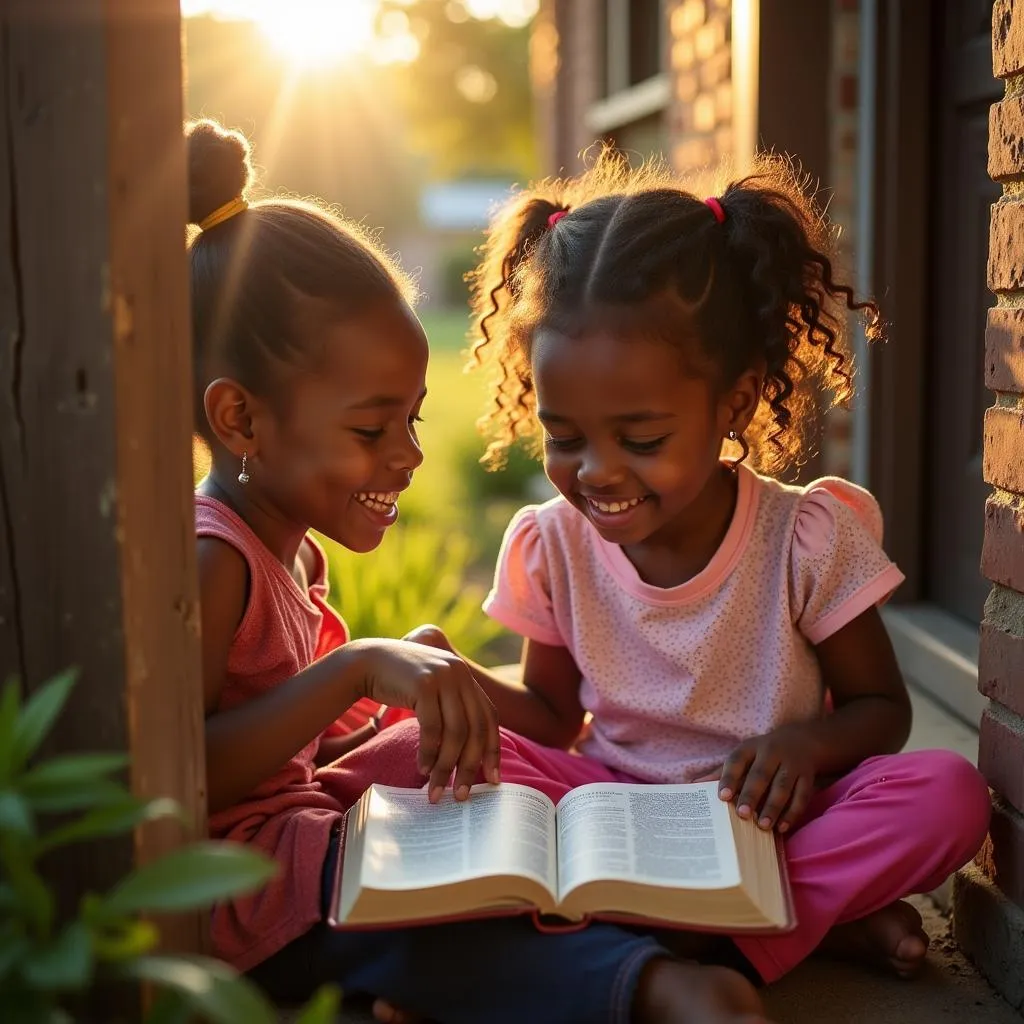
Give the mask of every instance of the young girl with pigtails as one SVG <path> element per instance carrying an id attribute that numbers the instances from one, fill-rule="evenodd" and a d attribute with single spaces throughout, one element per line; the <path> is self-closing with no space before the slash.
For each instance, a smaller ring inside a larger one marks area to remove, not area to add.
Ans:
<path id="1" fill-rule="evenodd" d="M 522 680 L 514 685 L 475 665 L 476 678 L 541 775 L 565 783 L 624 781 L 676 783 L 718 779 L 720 798 L 783 839 L 798 925 L 790 934 L 732 938 L 729 961 L 755 982 L 773 982 L 819 948 L 871 960 L 906 976 L 920 967 L 928 948 L 919 914 L 903 897 L 935 888 L 979 850 L 989 821 L 989 793 L 976 767 L 948 750 L 899 753 L 910 732 L 911 704 L 878 609 L 904 578 L 882 548 L 882 513 L 868 491 L 838 478 L 793 487 L 776 477 L 814 442 L 819 411 L 852 394 L 852 367 L 842 344 L 848 310 L 866 315 L 869 337 L 879 333 L 879 312 L 834 275 L 829 225 L 785 162 L 771 159 L 712 198 L 692 193 L 661 166 L 634 170 L 608 151 L 584 175 L 528 187 L 499 215 L 490 233 L 476 280 L 476 362 L 492 369 L 492 455 L 518 440 L 538 438 L 556 499 L 520 510 L 506 532 L 486 612 L 523 637 Z M 414 638 L 451 649 L 441 630 L 424 626 Z"/>

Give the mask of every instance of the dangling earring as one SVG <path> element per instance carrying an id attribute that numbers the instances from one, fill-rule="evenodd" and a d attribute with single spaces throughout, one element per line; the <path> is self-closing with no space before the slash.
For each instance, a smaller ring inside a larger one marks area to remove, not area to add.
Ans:
<path id="1" fill-rule="evenodd" d="M 732 464 L 734 469 L 744 462 L 749 454 L 749 447 L 743 435 L 739 434 L 735 429 L 730 429 L 727 434 L 727 439 L 731 442 L 737 442 L 741 445 L 742 451 L 740 456 Z"/>
<path id="2" fill-rule="evenodd" d="M 247 471 L 247 452 L 243 451 L 241 465 L 241 470 L 237 477 L 239 484 L 247 485 L 251 477 Z"/>

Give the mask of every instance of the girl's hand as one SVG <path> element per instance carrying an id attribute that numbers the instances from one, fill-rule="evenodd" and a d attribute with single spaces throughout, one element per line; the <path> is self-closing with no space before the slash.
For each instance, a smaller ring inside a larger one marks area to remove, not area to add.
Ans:
<path id="1" fill-rule="evenodd" d="M 497 715 L 493 705 L 476 681 L 466 663 L 455 654 L 405 640 L 374 639 L 354 641 L 339 650 L 349 656 L 359 653 L 365 694 L 380 703 L 408 708 L 414 711 L 420 724 L 419 768 L 429 778 L 429 798 L 433 803 L 439 800 L 454 770 L 453 788 L 456 799 L 465 800 L 481 766 L 485 778 L 492 783 L 500 782 L 500 746 Z"/>
<path id="2" fill-rule="evenodd" d="M 453 653 L 457 653 L 446 635 L 441 628 L 431 624 L 427 624 L 417 627 L 405 635 L 403 639 Z"/>
<path id="3" fill-rule="evenodd" d="M 768 734 L 744 741 L 729 755 L 721 769 L 696 781 L 720 779 L 719 796 L 724 801 L 735 801 L 738 815 L 743 818 L 756 818 L 758 826 L 766 830 L 776 827 L 783 834 L 798 822 L 815 790 L 817 771 L 816 745 L 806 729 L 795 725 L 782 727 Z"/>

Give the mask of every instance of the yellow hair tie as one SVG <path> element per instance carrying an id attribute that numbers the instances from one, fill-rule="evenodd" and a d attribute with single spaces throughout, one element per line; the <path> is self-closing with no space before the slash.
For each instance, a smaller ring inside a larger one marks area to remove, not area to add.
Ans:
<path id="1" fill-rule="evenodd" d="M 200 230 L 205 231 L 224 222 L 247 209 L 249 204 L 242 196 L 238 196 L 217 208 L 197 224 Z"/>

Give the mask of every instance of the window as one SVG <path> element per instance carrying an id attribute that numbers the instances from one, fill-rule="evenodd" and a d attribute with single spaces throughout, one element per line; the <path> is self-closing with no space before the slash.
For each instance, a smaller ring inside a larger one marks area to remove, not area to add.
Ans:
<path id="1" fill-rule="evenodd" d="M 590 105 L 586 115 L 587 128 L 620 148 L 633 152 L 642 157 L 663 153 L 666 143 L 666 113 L 671 97 L 666 55 L 666 13 L 664 0 L 598 0 L 597 11 L 600 19 L 597 46 L 598 65 L 602 68 L 603 76 L 597 83 L 600 99 Z"/>
<path id="2" fill-rule="evenodd" d="M 647 81 L 663 72 L 664 24 L 663 0 L 601 0 L 599 7 L 602 13 L 601 23 L 603 27 L 605 57 L 604 96 L 610 96 Z"/>

